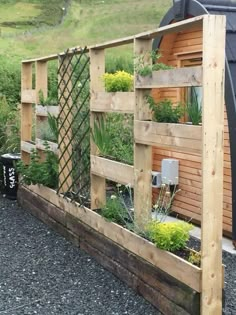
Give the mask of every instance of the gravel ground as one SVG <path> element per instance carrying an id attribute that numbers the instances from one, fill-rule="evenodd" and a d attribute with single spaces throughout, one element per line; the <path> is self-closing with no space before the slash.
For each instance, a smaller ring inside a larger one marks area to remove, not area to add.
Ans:
<path id="1" fill-rule="evenodd" d="M 117 278 L 97 264 L 95 260 L 50 229 L 27 212 L 17 206 L 16 202 L 5 199 L 0 195 L 0 314 L 9 315 L 30 315 L 34 314 L 47 315 L 68 315 L 121 315 L 125 314 L 136 315 L 156 315 L 160 313 L 140 296 L 136 294 Z"/>
<path id="2" fill-rule="evenodd" d="M 46 315 L 121 315 L 125 314 L 134 315 L 156 315 L 161 314 L 141 297 L 136 294 L 117 278 L 103 268 L 92 258 L 46 226 L 24 210 L 18 207 L 16 202 L 7 200 L 0 195 L 0 314 L 9 315 L 29 315 L 33 314 Z M 229 253 L 223 252 L 223 261 L 226 266 L 225 279 L 225 293 L 226 297 L 224 315 L 236 315 L 236 256 Z M 190 244 L 199 249 L 199 241 L 193 239 Z"/>

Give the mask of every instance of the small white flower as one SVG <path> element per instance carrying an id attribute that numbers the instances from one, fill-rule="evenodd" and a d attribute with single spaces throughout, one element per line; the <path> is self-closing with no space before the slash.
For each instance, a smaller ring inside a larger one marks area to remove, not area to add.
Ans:
<path id="1" fill-rule="evenodd" d="M 116 195 L 111 195 L 110 199 L 111 198 L 113 200 L 117 198 Z"/>
<path id="2" fill-rule="evenodd" d="M 119 188 L 120 186 L 121 188 L 121 184 L 120 184 L 115 185 Z"/>

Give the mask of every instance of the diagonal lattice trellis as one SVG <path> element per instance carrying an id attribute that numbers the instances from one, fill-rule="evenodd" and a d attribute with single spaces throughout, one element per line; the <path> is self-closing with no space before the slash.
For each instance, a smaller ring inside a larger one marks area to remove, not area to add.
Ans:
<path id="1" fill-rule="evenodd" d="M 60 106 L 58 119 L 59 133 L 58 147 L 59 149 L 59 181 L 58 192 L 63 194 L 80 203 L 81 205 L 88 204 L 90 199 L 90 134 L 89 111 L 89 58 L 87 48 L 82 49 L 69 50 L 64 54 L 59 56 L 59 64 L 58 73 L 59 79 L 58 83 L 59 97 L 59 106 Z"/>

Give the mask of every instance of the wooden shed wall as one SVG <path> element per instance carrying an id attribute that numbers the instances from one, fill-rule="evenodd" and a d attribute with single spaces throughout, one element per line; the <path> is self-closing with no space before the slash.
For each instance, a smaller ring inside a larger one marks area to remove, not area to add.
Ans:
<path id="1" fill-rule="evenodd" d="M 181 190 L 175 197 L 172 207 L 173 211 L 185 217 L 194 219 L 197 223 L 201 221 L 201 190 L 202 186 L 201 179 L 201 155 L 166 149 L 159 147 L 153 147 L 153 170 L 161 171 L 161 160 L 165 158 L 175 158 L 179 160 L 179 187 Z M 183 32 L 173 35 L 173 34 L 164 37 L 161 43 L 160 50 L 162 53 L 162 61 L 175 67 L 179 67 L 188 62 L 196 64 L 201 64 L 200 60 L 202 48 L 202 33 L 200 29 L 194 29 Z M 225 111 L 224 123 L 225 121 L 224 144 L 224 187 L 223 226 L 224 232 L 231 233 L 232 229 L 232 201 L 231 178 L 230 150 L 228 126 L 226 110 Z M 183 89 L 167 89 L 153 90 L 152 93 L 155 99 L 159 100 L 167 98 L 172 100 L 174 103 L 183 100 Z M 153 189 L 154 202 L 157 195 L 157 190 Z M 214 198 L 214 196 L 209 196 L 209 198 Z"/>

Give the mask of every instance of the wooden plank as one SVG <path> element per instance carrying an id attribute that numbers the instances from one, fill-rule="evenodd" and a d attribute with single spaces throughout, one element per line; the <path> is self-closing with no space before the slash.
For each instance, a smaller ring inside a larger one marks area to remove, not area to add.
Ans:
<path id="1" fill-rule="evenodd" d="M 130 36 L 113 40 L 112 40 L 99 44 L 92 45 L 88 47 L 90 51 L 91 50 L 98 50 L 102 49 L 113 48 L 119 46 L 125 45 L 133 43 L 134 39 L 134 35 Z"/>
<path id="2" fill-rule="evenodd" d="M 32 113 L 33 115 L 32 108 L 32 104 L 30 103 L 24 103 L 22 100 L 21 107 L 21 141 L 31 141 L 32 135 L 32 130 L 33 120 Z M 32 91 L 32 63 L 28 63 L 26 64 L 22 64 L 21 79 L 21 91 L 25 91 L 28 90 Z M 21 150 L 22 156 L 22 161 L 27 164 L 29 164 L 30 160 L 29 152 L 25 152 Z"/>
<path id="3" fill-rule="evenodd" d="M 218 314 L 222 314 L 222 231 L 223 187 L 223 157 L 224 119 L 224 85 L 225 45 L 226 17 L 222 16 L 206 15 L 203 20 L 203 107 L 202 111 L 203 115 L 203 146 L 202 153 L 203 157 L 202 162 L 202 181 L 203 185 L 202 190 L 203 194 L 202 207 L 201 251 L 202 255 L 201 265 L 203 270 L 202 275 L 201 315 Z"/>
<path id="4" fill-rule="evenodd" d="M 71 203 L 70 199 L 59 195 L 54 190 L 41 186 L 38 185 L 34 186 L 29 186 L 29 189 L 43 198 L 51 202 L 65 211 L 76 217 L 84 223 L 128 250 L 144 259 L 153 265 L 179 280 L 198 292 L 201 290 L 201 269 L 193 265 L 169 252 L 164 251 L 157 248 L 151 243 L 137 235 L 112 222 L 108 222 L 95 212 L 87 208 L 82 208 L 76 203 Z"/>
<path id="5" fill-rule="evenodd" d="M 195 315 L 199 314 L 199 309 L 200 307 L 198 301 L 198 294 L 196 294 L 196 298 L 190 306 L 190 312 L 189 312 L 168 298 L 172 290 L 176 290 L 177 284 L 171 288 L 170 289 L 167 295 L 163 295 L 160 291 L 157 291 L 143 281 L 137 276 L 135 275 L 118 263 L 111 258 L 108 257 L 98 250 L 82 239 L 81 244 L 81 248 L 87 252 L 91 255 L 105 268 L 116 275 L 120 279 L 127 284 L 141 295 L 148 301 L 164 314 L 192 315 L 195 314 Z M 163 277 L 163 281 L 169 281 Z M 129 255 L 127 259 L 131 259 Z M 181 301 L 188 299 L 187 297 Z"/>
<path id="6" fill-rule="evenodd" d="M 165 313 L 170 314 L 174 313 L 178 310 L 178 314 L 186 315 L 187 314 L 195 315 L 199 314 L 200 300 L 200 296 L 197 292 L 135 255 L 125 249 L 102 235 L 83 223 L 73 216 L 60 209 L 38 195 L 21 186 L 19 190 L 18 202 L 29 211 L 45 223 L 83 249 L 93 256 L 106 268 L 111 271 L 123 281 L 127 283 L 140 294 L 142 295 L 160 310 Z"/>
<path id="7" fill-rule="evenodd" d="M 36 102 L 39 103 L 39 91 L 41 90 L 45 99 L 47 98 L 48 90 L 48 77 L 47 66 L 47 62 L 45 61 L 37 61 L 36 64 L 36 86 L 35 90 L 36 96 Z"/>
<path id="8" fill-rule="evenodd" d="M 172 33 L 176 33 L 184 30 L 189 29 L 193 30 L 194 28 L 198 28 L 202 26 L 202 21 L 204 17 L 205 16 L 199 16 L 191 18 L 185 20 L 167 25 L 159 28 L 141 33 L 136 35 L 135 38 L 138 39 L 155 39 L 156 37 L 160 37 L 166 34 Z"/>
<path id="9" fill-rule="evenodd" d="M 93 97 L 91 100 L 90 110 L 92 111 L 99 112 L 108 112 L 127 113 L 132 114 L 134 113 L 135 101 L 134 92 L 121 92 L 111 93 L 103 92 L 93 93 Z"/>
<path id="10" fill-rule="evenodd" d="M 140 227 L 140 228 L 144 227 L 151 217 L 152 199 L 151 177 L 152 165 L 152 146 L 144 144 L 134 143 L 134 216 L 136 225 Z M 134 120 L 142 120 L 151 119 L 152 115 L 151 111 L 147 103 L 146 96 L 147 91 L 143 90 L 138 90 L 135 85 L 135 102 Z M 136 56 L 143 54 L 146 60 L 144 60 L 147 65 L 152 63 L 149 52 L 151 51 L 152 47 L 152 40 L 140 39 L 135 39 L 134 46 L 134 52 Z"/>
<path id="11" fill-rule="evenodd" d="M 36 94 L 35 90 L 31 89 L 32 90 L 28 89 L 26 90 L 22 90 L 21 93 L 21 102 L 24 103 L 29 103 L 31 104 L 36 102 Z"/>
<path id="12" fill-rule="evenodd" d="M 48 106 L 36 105 L 35 109 L 35 113 L 37 116 L 46 117 L 48 116 L 48 112 L 51 116 L 58 117 L 59 111 L 59 107 L 57 106 Z"/>
<path id="13" fill-rule="evenodd" d="M 21 141 L 21 150 L 27 153 L 31 153 L 33 149 L 34 150 L 35 148 L 35 144 L 25 141 Z"/>
<path id="14" fill-rule="evenodd" d="M 45 140 L 44 140 L 37 138 L 35 140 L 37 150 L 38 149 L 44 151 L 46 150 L 45 141 Z M 48 149 L 56 154 L 58 154 L 58 144 L 50 141 L 46 141 L 47 142 Z"/>
<path id="15" fill-rule="evenodd" d="M 38 105 L 40 97 L 40 92 L 42 93 L 44 98 L 46 99 L 47 98 L 48 90 L 48 75 L 47 62 L 45 61 L 37 61 L 35 64 L 35 71 L 36 69 L 35 77 L 36 75 L 35 82 L 35 94 L 36 102 Z M 36 132 L 35 130 L 36 137 L 39 137 L 40 133 L 40 128 L 42 128 L 40 123 L 40 119 L 41 118 L 36 115 L 35 126 Z M 45 161 L 45 155 L 43 150 L 41 149 L 38 150 L 37 145 L 36 147 L 41 161 Z"/>
<path id="16" fill-rule="evenodd" d="M 165 88 L 174 87 L 178 88 L 182 87 L 201 86 L 202 84 L 202 66 L 195 66 L 193 67 L 178 68 L 174 69 L 166 70 L 152 71 L 152 75 L 143 77 L 144 76 L 137 75 L 135 82 L 136 88 L 143 88 L 147 89 L 156 88 Z"/>
<path id="17" fill-rule="evenodd" d="M 202 131 L 201 126 L 193 126 L 182 124 L 178 124 L 158 123 L 150 121 L 140 121 L 134 120 L 134 138 L 136 143 L 140 143 L 148 145 L 165 147 L 172 150 L 176 149 L 180 149 L 186 151 L 190 153 L 194 152 L 199 153 L 201 150 L 202 141 L 201 131 Z"/>
<path id="18" fill-rule="evenodd" d="M 68 56 L 72 54 L 81 54 L 81 52 L 88 52 L 88 49 L 81 48 L 80 46 L 76 46 L 78 47 L 73 47 L 68 50 L 68 51 L 55 54 L 53 54 L 41 57 L 25 60 L 24 60 L 21 62 L 25 64 L 39 61 L 40 62 L 45 62 L 55 60 L 57 60 L 59 55 L 62 59 L 65 55 L 66 54 Z"/>
<path id="19" fill-rule="evenodd" d="M 96 175 L 124 185 L 130 184 L 133 188 L 134 182 L 134 167 L 129 165 L 114 161 L 104 158 L 96 156 L 91 155 L 90 159 L 91 163 L 91 173 Z"/>
<path id="20" fill-rule="evenodd" d="M 105 72 L 105 54 L 104 50 L 98 50 L 90 49 L 89 54 L 90 52 L 90 101 L 92 107 L 92 101 L 96 96 L 97 92 L 104 92 L 105 89 L 101 77 Z M 91 183 L 90 189 L 91 201 L 91 209 L 99 208 L 106 203 L 106 182 L 105 178 L 98 176 L 94 174 L 90 173 Z M 93 131 L 95 120 L 101 118 L 103 114 L 101 113 L 97 113 L 91 112 L 90 117 L 90 126 Z M 96 155 L 97 151 L 97 147 L 90 136 L 90 151 L 91 155 Z"/>

